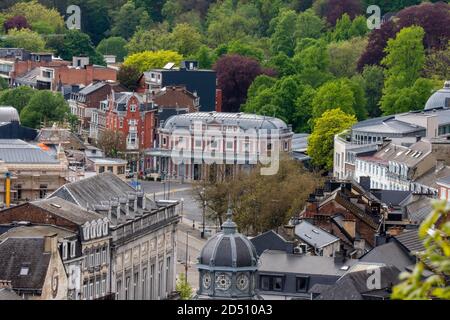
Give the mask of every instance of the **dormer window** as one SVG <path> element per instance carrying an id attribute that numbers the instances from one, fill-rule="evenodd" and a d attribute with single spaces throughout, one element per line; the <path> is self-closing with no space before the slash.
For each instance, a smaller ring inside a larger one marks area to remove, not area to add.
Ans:
<path id="1" fill-rule="evenodd" d="M 130 112 L 136 112 L 137 106 L 133 104 L 130 106 Z"/>
<path id="2" fill-rule="evenodd" d="M 96 238 L 96 227 L 97 227 L 95 222 L 94 221 L 91 225 L 91 238 Z"/>
<path id="3" fill-rule="evenodd" d="M 65 261 L 67 259 L 68 255 L 68 246 L 67 242 L 63 242 L 62 247 L 62 257 Z"/>
<path id="4" fill-rule="evenodd" d="M 25 276 L 29 274 L 29 267 L 27 266 L 22 266 L 20 270 L 20 274 L 18 275 Z"/>
<path id="5" fill-rule="evenodd" d="M 84 234 L 84 238 L 85 240 L 89 240 L 90 238 L 90 225 L 88 222 L 84 227 L 84 231 L 83 229 Z"/>
<path id="6" fill-rule="evenodd" d="M 102 227 L 103 225 L 103 236 L 107 236 L 108 234 L 108 221 L 106 220 L 104 221 Z"/>
<path id="7" fill-rule="evenodd" d="M 99 220 L 97 223 L 97 232 L 96 230 L 97 237 L 101 237 L 102 233 L 102 220 Z"/>

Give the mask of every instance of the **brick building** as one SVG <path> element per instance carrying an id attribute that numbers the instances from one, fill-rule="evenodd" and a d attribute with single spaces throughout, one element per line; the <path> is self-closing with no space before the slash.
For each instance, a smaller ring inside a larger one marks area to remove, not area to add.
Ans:
<path id="1" fill-rule="evenodd" d="M 153 104 L 144 102 L 143 98 L 139 94 L 131 92 L 113 92 L 108 96 L 105 128 L 111 130 L 122 132 L 125 139 L 126 149 L 126 155 L 133 171 L 141 171 L 148 166 L 149 159 L 141 159 L 140 154 L 143 150 L 153 147 L 155 124 L 155 108 Z"/>

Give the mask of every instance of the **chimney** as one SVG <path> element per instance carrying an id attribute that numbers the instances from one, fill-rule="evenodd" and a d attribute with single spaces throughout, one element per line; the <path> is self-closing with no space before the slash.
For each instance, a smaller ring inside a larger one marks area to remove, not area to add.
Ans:
<path id="1" fill-rule="evenodd" d="M 343 222 L 343 227 L 346 232 L 353 238 L 355 238 L 356 234 L 356 221 L 353 219 L 344 219 Z"/>
<path id="2" fill-rule="evenodd" d="M 285 225 L 284 228 L 285 233 L 290 237 L 290 239 L 296 238 L 295 237 L 295 226 L 293 225 Z"/>
<path id="3" fill-rule="evenodd" d="M 124 210 L 127 217 L 129 216 L 129 208 L 128 199 L 126 198 L 120 198 L 119 200 L 120 206 L 119 204 L 119 208 L 122 208 Z"/>
<path id="4" fill-rule="evenodd" d="M 138 192 L 136 193 L 137 203 L 137 207 L 143 208 L 143 203 L 144 193 L 142 192 Z"/>
<path id="5" fill-rule="evenodd" d="M 58 234 L 54 233 L 46 236 L 44 236 L 44 252 L 53 254 L 57 253 L 57 235 Z"/>
<path id="6" fill-rule="evenodd" d="M 335 252 L 334 259 L 334 263 L 337 264 L 341 264 L 345 262 L 346 258 L 346 251 L 341 245 L 340 251 Z"/>
<path id="7" fill-rule="evenodd" d="M 445 160 L 439 159 L 437 160 L 436 161 L 436 166 L 435 171 L 436 173 L 441 170 L 445 167 Z"/>
<path id="8" fill-rule="evenodd" d="M 370 191 L 371 187 L 371 180 L 370 176 L 361 176 L 359 182 L 362 188 L 367 191 Z"/>

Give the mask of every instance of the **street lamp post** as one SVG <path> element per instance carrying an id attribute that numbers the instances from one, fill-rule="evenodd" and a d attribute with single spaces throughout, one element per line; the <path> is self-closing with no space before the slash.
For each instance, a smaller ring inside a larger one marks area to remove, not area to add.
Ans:
<path id="1" fill-rule="evenodd" d="M 203 206 L 202 219 L 203 220 L 202 227 L 201 237 L 202 239 L 205 238 L 205 213 L 206 201 L 204 197 L 205 197 L 205 188 L 203 188 L 201 192 L 203 202 Z"/>
<path id="2" fill-rule="evenodd" d="M 190 231 L 186 231 L 186 248 L 185 265 L 185 282 L 187 285 L 188 281 L 188 249 L 189 251 L 188 242 L 189 236 L 188 238 L 189 232 Z"/>
<path id="3" fill-rule="evenodd" d="M 183 209 L 184 205 L 184 198 L 182 198 L 180 199 L 181 203 L 181 221 L 183 221 L 183 211 L 184 207 Z"/>

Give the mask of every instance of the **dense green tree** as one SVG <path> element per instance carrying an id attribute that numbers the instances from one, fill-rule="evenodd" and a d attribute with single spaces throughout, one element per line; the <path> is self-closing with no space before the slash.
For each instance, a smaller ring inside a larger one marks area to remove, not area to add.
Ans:
<path id="1" fill-rule="evenodd" d="M 233 40 L 240 39 L 250 36 L 254 36 L 258 34 L 258 27 L 261 21 L 258 10 L 252 2 L 240 3 L 235 4 L 233 0 L 225 0 L 211 5 L 210 9 L 208 12 L 206 21 L 207 29 L 207 39 L 209 44 L 213 46 L 217 46 L 221 44 L 227 43 Z"/>
<path id="2" fill-rule="evenodd" d="M 384 95 L 382 99 L 381 108 L 386 116 L 387 115 L 411 111 L 414 110 L 422 110 L 426 102 L 433 92 L 436 86 L 435 82 L 429 79 L 419 78 L 414 82 L 413 86 L 401 88 Z M 443 84 L 439 81 L 440 87 Z"/>
<path id="3" fill-rule="evenodd" d="M 94 44 L 98 44 L 104 37 L 108 36 L 111 26 L 111 18 L 107 11 L 110 11 L 110 0 L 73 0 L 71 4 L 75 4 L 79 6 L 81 10 L 82 19 L 81 20 L 81 30 L 85 33 L 89 35 Z M 65 7 L 63 11 L 65 14 Z"/>
<path id="4" fill-rule="evenodd" d="M 120 83 L 126 87 L 131 91 L 135 91 L 139 86 L 139 85 L 138 81 L 142 74 L 143 73 L 136 68 L 137 67 L 132 66 L 122 65 L 117 75 L 117 78 Z"/>
<path id="5" fill-rule="evenodd" d="M 162 68 L 166 63 L 172 62 L 176 64 L 180 63 L 183 57 L 176 52 L 167 50 L 160 50 L 158 51 L 146 51 L 130 55 L 125 59 L 124 64 L 126 66 L 131 66 L 133 67 L 141 72 L 147 71 L 153 68 Z"/>
<path id="6" fill-rule="evenodd" d="M 293 61 L 285 54 L 281 52 L 276 55 L 271 57 L 269 61 L 266 64 L 266 66 L 273 69 L 277 71 L 278 75 L 281 77 L 295 74 L 296 72 L 296 67 Z"/>
<path id="7" fill-rule="evenodd" d="M 39 128 L 42 124 L 47 126 L 54 122 L 61 122 L 67 119 L 70 113 L 69 107 L 63 96 L 59 93 L 55 93 L 45 90 L 41 90 L 34 93 L 26 106 L 22 110 L 20 113 L 21 123 L 25 126 L 35 128 Z"/>
<path id="8" fill-rule="evenodd" d="M 122 62 L 124 58 L 128 53 L 127 48 L 126 50 L 127 41 L 124 39 L 120 37 L 109 37 L 111 38 L 106 38 L 104 39 L 98 44 L 97 49 L 98 52 L 104 55 L 115 55 L 118 62 Z"/>
<path id="9" fill-rule="evenodd" d="M 344 41 L 330 43 L 328 46 L 329 61 L 330 61 L 329 67 L 329 71 L 336 77 L 351 77 L 357 73 L 357 64 L 360 56 L 364 51 L 367 45 L 367 40 L 364 38 L 352 38 L 352 39 Z"/>
<path id="10" fill-rule="evenodd" d="M 187 281 L 185 274 L 181 273 L 180 273 L 176 283 L 176 291 L 179 293 L 182 300 L 189 300 L 191 299 L 193 294 L 193 290 L 192 288 Z"/>
<path id="11" fill-rule="evenodd" d="M 186 23 L 177 24 L 174 28 L 170 36 L 170 42 L 175 50 L 176 51 L 185 56 L 193 55 L 199 49 L 202 44 L 202 37 L 198 30 L 192 26 Z"/>
<path id="12" fill-rule="evenodd" d="M 298 78 L 304 83 L 308 84 L 315 88 L 321 85 L 332 78 L 332 74 L 328 70 L 330 62 L 326 43 L 322 41 L 318 41 L 295 55 L 292 62 L 296 65 Z"/>
<path id="13" fill-rule="evenodd" d="M 412 100 L 408 96 L 409 90 L 420 76 L 425 60 L 425 52 L 423 44 L 424 31 L 422 27 L 416 27 L 403 28 L 397 35 L 395 39 L 389 40 L 386 49 L 387 54 L 381 63 L 386 67 L 385 74 L 385 80 L 383 92 L 383 96 L 381 102 L 381 108 L 385 114 L 398 113 L 397 108 L 404 108 L 406 101 Z M 400 98 L 402 101 L 395 101 Z"/>
<path id="14" fill-rule="evenodd" d="M 202 45 L 195 54 L 194 57 L 198 62 L 200 68 L 209 69 L 211 69 L 217 58 L 217 57 L 214 51 L 205 45 Z"/>
<path id="15" fill-rule="evenodd" d="M 444 81 L 445 80 L 450 79 L 450 43 L 446 48 L 442 50 L 438 50 L 434 49 L 429 52 L 426 58 L 423 71 L 423 75 L 428 78 L 434 78 L 439 79 Z"/>
<path id="16" fill-rule="evenodd" d="M 379 66 L 366 66 L 362 72 L 362 76 L 364 81 L 363 83 L 367 100 L 367 110 L 369 117 L 377 117 L 381 115 L 381 111 L 379 106 L 382 95 L 382 92 L 384 84 L 384 70 Z"/>
<path id="17" fill-rule="evenodd" d="M 357 121 L 355 117 L 344 112 L 339 108 L 328 110 L 322 114 L 322 116 L 315 122 L 312 134 L 309 138 L 307 153 L 311 158 L 314 165 L 321 167 L 327 170 L 331 170 L 333 167 L 333 161 L 334 139 L 335 135 L 340 133 L 349 128 Z"/>
<path id="18" fill-rule="evenodd" d="M 5 78 L 0 77 L 0 91 L 1 91 L 8 88 L 8 84 L 7 80 L 3 79 Z"/>
<path id="19" fill-rule="evenodd" d="M 310 132 L 313 124 L 312 121 L 312 106 L 313 100 L 316 95 L 316 90 L 308 85 L 302 85 L 300 94 L 298 96 L 296 103 L 296 109 L 295 113 L 293 117 L 293 127 L 295 132 L 299 132 L 306 133 Z"/>
<path id="20" fill-rule="evenodd" d="M 62 17 L 58 11 L 54 9 L 50 9 L 39 3 L 35 0 L 24 2 L 18 2 L 11 7 L 7 11 L 8 16 L 16 16 L 20 15 L 25 17 L 30 25 L 31 25 L 32 29 L 38 32 L 49 33 L 57 33 L 62 31 L 64 27 L 64 22 Z"/>
<path id="21" fill-rule="evenodd" d="M 295 11 L 291 10 L 281 10 L 279 15 L 276 19 L 276 23 L 275 25 L 274 32 L 271 37 L 271 49 L 273 53 L 277 53 L 282 52 L 289 56 L 293 56 L 296 43 L 295 30 L 294 26 L 296 25 L 297 21 L 297 15 Z"/>
<path id="22" fill-rule="evenodd" d="M 369 30 L 367 26 L 367 22 L 365 16 L 358 16 L 352 21 L 349 15 L 345 13 L 342 17 L 337 20 L 336 25 L 334 29 L 331 34 L 331 39 L 335 41 L 347 40 L 355 37 L 359 37 L 363 36 L 367 34 Z"/>
<path id="23" fill-rule="evenodd" d="M 22 110 L 28 103 L 36 91 L 31 88 L 27 86 L 18 86 L 20 87 L 5 90 L 0 93 L 0 105 L 12 106 L 17 109 L 19 115 Z"/>
<path id="24" fill-rule="evenodd" d="M 153 21 L 157 21 L 158 22 L 162 21 L 162 10 L 165 0 L 154 0 L 150 1 L 146 0 L 132 0 L 132 1 L 139 10 L 141 12 L 143 8 L 147 11 L 146 12 Z"/>
<path id="25" fill-rule="evenodd" d="M 256 44 L 252 42 L 239 40 L 234 40 L 227 45 L 227 49 L 226 53 L 229 54 L 236 54 L 247 57 L 254 58 L 259 61 L 262 62 L 264 59 L 264 51 L 256 46 Z"/>
<path id="26" fill-rule="evenodd" d="M 308 38 L 319 38 L 322 36 L 325 29 L 326 23 L 322 18 L 316 15 L 312 9 L 309 9 L 304 12 L 299 14 L 297 19 L 296 26 L 295 35 L 297 39 Z"/>
<path id="27" fill-rule="evenodd" d="M 449 221 L 450 209 L 446 201 L 435 202 L 433 205 L 433 210 L 421 224 L 418 231 L 419 237 L 423 242 L 424 250 L 415 253 L 417 262 L 412 272 L 403 272 L 400 276 L 401 283 L 397 284 L 393 289 L 392 296 L 393 299 L 411 300 L 441 300 L 445 301 L 450 299 L 450 287 L 447 279 L 450 272 L 450 223 Z M 428 277 L 423 276 L 425 270 L 432 270 L 434 274 Z"/>
<path id="28" fill-rule="evenodd" d="M 126 48 L 130 54 L 138 53 L 145 51 L 154 51 L 164 49 L 168 49 L 171 47 L 170 38 L 170 34 L 168 31 L 168 26 L 165 24 L 159 24 L 154 27 L 148 30 L 140 28 L 137 30 L 126 46 Z"/>
<path id="29" fill-rule="evenodd" d="M 329 81 L 320 87 L 317 91 L 317 93 L 313 100 L 312 106 L 313 108 L 313 117 L 316 119 L 320 118 L 324 112 L 331 109 L 340 108 L 344 113 L 354 115 L 355 111 L 354 107 L 356 102 L 354 94 L 351 87 L 346 79 L 339 79 L 337 80 Z"/>
<path id="30" fill-rule="evenodd" d="M 71 61 L 73 56 L 85 55 L 89 57 L 92 64 L 105 65 L 104 59 L 101 54 L 97 52 L 90 39 L 88 35 L 80 31 L 76 30 L 69 30 L 64 36 L 62 42 L 58 43 L 56 48 L 56 52 L 62 59 Z"/>
<path id="31" fill-rule="evenodd" d="M 145 21 L 146 24 L 148 19 L 147 13 L 138 7 L 136 7 L 133 1 L 129 0 L 114 14 L 113 18 L 113 22 L 111 30 L 111 33 L 116 36 L 119 36 L 126 39 L 130 39 L 131 38 L 142 21 Z"/>
<path id="32" fill-rule="evenodd" d="M 9 31 L 2 44 L 6 47 L 19 48 L 17 47 L 23 48 L 30 51 L 37 52 L 41 52 L 45 50 L 45 42 L 41 36 L 37 33 L 28 29 L 23 29 L 19 30 L 13 29 Z"/>

